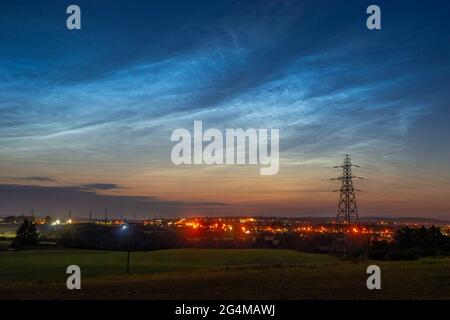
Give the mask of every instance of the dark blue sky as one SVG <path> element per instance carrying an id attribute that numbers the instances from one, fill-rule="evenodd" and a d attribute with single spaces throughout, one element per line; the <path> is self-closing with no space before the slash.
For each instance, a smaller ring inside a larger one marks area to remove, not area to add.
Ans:
<path id="1" fill-rule="evenodd" d="M 123 186 L 116 196 L 130 196 L 130 208 L 138 196 L 157 198 L 163 214 L 165 200 L 169 205 L 167 211 L 173 210 L 173 202 L 218 200 L 227 207 L 232 204 L 236 185 L 245 186 L 244 202 L 252 213 L 258 213 L 257 189 L 249 189 L 238 179 L 254 174 L 251 168 L 241 176 L 232 170 L 184 172 L 170 163 L 170 133 L 177 128 L 191 128 L 194 120 L 203 120 L 205 126 L 221 128 L 280 128 L 282 161 L 279 176 L 261 182 L 273 196 L 273 204 L 262 214 L 270 214 L 276 208 L 286 214 L 331 214 L 335 204 L 334 195 L 321 198 L 317 203 L 298 200 L 299 193 L 334 188 L 319 181 L 337 173 L 327 171 L 315 172 L 311 168 L 332 166 L 341 159 L 343 153 L 351 153 L 374 182 L 363 185 L 370 190 L 365 203 L 369 214 L 411 214 L 449 217 L 450 208 L 444 202 L 449 193 L 450 79 L 450 4 L 445 1 L 93 1 L 0 1 L 0 167 L 3 184 L 0 197 L 7 198 L 5 188 L 14 190 L 30 177 L 42 177 L 32 183 L 51 199 L 55 187 L 81 188 L 86 184 L 106 183 Z M 382 12 L 382 30 L 370 31 L 366 28 L 366 7 L 371 4 L 380 5 Z M 82 11 L 82 31 L 66 30 L 66 6 L 78 4 Z M 212 179 L 224 181 L 219 189 L 205 191 L 202 186 Z M 0 209 L 0 215 L 26 208 L 10 202 Z M 65 203 L 47 207 L 39 194 L 41 211 L 61 211 Z M 197 193 L 184 193 L 174 181 L 180 176 L 179 184 L 189 183 Z M 297 188 L 291 193 L 282 187 L 296 185 L 285 177 L 296 177 Z M 287 197 L 289 206 L 280 209 L 279 202 Z M 95 193 L 90 204 L 96 206 Z M 396 199 L 389 198 L 397 189 Z"/>

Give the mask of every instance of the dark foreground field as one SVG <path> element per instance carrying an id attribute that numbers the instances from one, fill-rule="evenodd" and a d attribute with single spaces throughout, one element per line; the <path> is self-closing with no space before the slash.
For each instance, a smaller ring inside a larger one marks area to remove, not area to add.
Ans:
<path id="1" fill-rule="evenodd" d="M 431 258 L 406 262 L 370 262 L 381 266 L 382 272 L 382 290 L 369 291 L 366 287 L 366 268 L 368 264 L 340 261 L 326 255 L 309 254 L 286 250 L 198 250 L 190 249 L 132 253 L 131 275 L 124 274 L 126 253 L 82 250 L 62 250 L 7 252 L 0 253 L 0 299 L 450 299 L 450 258 Z M 82 270 L 82 290 L 68 291 L 65 285 L 65 268 L 71 264 L 79 265 Z"/>

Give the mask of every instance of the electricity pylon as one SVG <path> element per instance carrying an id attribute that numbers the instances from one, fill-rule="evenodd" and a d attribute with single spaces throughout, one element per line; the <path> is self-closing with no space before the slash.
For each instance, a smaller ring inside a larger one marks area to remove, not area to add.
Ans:
<path id="1" fill-rule="evenodd" d="M 344 161 L 342 165 L 333 167 L 336 168 L 342 168 L 343 172 L 342 176 L 330 180 L 337 180 L 341 181 L 341 188 L 338 190 L 333 190 L 340 193 L 337 212 L 337 221 L 339 224 L 352 225 L 359 225 L 359 216 L 357 204 L 356 202 L 355 191 L 361 191 L 353 188 L 353 179 L 356 178 L 361 179 L 365 179 L 363 178 L 352 175 L 352 166 L 357 167 L 360 166 L 352 164 L 350 155 L 345 155 Z"/>

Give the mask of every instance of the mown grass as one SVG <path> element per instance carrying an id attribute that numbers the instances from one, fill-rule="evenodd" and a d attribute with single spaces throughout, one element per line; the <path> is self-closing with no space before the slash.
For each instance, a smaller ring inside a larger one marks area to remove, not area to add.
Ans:
<path id="1" fill-rule="evenodd" d="M 146 252 L 131 252 L 131 271 L 135 274 L 150 274 L 163 272 L 188 271 L 230 266 L 283 264 L 322 264 L 331 263 L 336 260 L 325 255 L 302 253 L 290 250 L 277 250 L 263 249 L 247 250 L 223 249 L 219 250 L 211 249 L 177 249 L 173 250 L 166 250 Z M 83 273 L 83 277 L 88 278 L 101 276 L 105 277 L 125 274 L 127 252 L 96 251 L 92 250 L 36 250 L 32 251 L 0 252 L 0 281 L 12 281 L 35 280 L 45 281 L 58 280 L 66 278 L 65 271 L 68 265 L 77 265 L 81 267 Z"/>
<path id="2" fill-rule="evenodd" d="M 8 250 L 9 246 L 10 247 L 12 240 L 0 240 L 0 251 L 4 251 Z"/>
<path id="3" fill-rule="evenodd" d="M 132 254 L 132 275 L 124 275 L 126 253 L 110 252 L 70 250 L 0 253 L 0 299 L 204 299 L 450 299 L 450 258 L 430 258 L 413 261 L 385 262 L 369 262 L 380 265 L 382 272 L 382 290 L 368 290 L 366 286 L 366 269 L 369 264 L 340 261 L 328 256 L 302 253 L 286 250 L 169 250 Z M 69 264 L 79 264 L 82 269 L 82 291 L 68 291 L 65 285 L 65 267 Z"/>

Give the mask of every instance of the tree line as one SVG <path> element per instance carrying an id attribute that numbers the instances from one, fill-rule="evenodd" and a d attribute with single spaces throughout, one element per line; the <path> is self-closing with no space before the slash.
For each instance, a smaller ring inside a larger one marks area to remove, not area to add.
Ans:
<path id="1" fill-rule="evenodd" d="M 61 247 L 87 249 L 144 251 L 180 248 L 258 248 L 289 249 L 306 252 L 325 253 L 332 252 L 336 235 L 330 234 L 315 234 L 303 235 L 293 232 L 289 232 L 272 235 L 263 235 L 248 237 L 223 238 L 212 235 L 205 235 L 195 239 L 179 230 L 152 226 L 132 225 L 128 228 L 95 224 L 66 225 L 57 235 L 56 242 Z M 429 256 L 450 255 L 450 237 L 443 234 L 440 228 L 433 226 L 429 228 L 422 227 L 418 228 L 404 227 L 396 231 L 392 241 L 379 240 L 365 241 L 361 238 L 356 241 L 351 255 L 355 256 L 366 254 L 368 258 L 376 260 L 406 260 Z M 11 246 L 18 249 L 38 245 L 40 239 L 44 239 L 37 230 L 34 221 L 25 218 L 17 231 Z"/>

